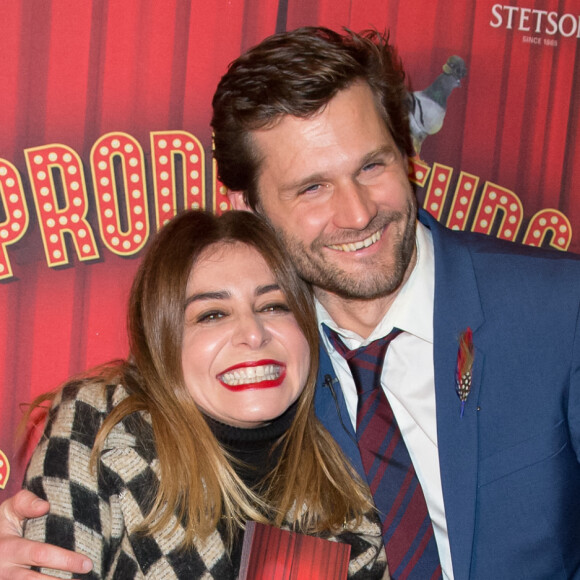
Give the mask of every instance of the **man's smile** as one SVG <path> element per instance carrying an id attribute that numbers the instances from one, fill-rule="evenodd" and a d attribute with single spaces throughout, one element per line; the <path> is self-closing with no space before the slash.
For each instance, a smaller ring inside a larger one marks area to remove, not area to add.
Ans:
<path id="1" fill-rule="evenodd" d="M 361 249 L 369 247 L 379 241 L 382 235 L 382 230 L 378 230 L 370 236 L 361 241 L 345 243 L 341 244 L 336 244 L 328 245 L 327 247 L 334 250 L 345 252 L 352 252 L 357 251 Z"/>

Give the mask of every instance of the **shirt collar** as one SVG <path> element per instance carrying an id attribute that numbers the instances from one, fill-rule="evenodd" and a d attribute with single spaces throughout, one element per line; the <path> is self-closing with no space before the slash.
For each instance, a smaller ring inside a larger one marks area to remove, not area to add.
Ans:
<path id="1" fill-rule="evenodd" d="M 433 344 L 434 273 L 435 265 L 433 244 L 431 231 L 418 221 L 417 224 L 416 236 L 417 260 L 410 276 L 402 287 L 388 311 L 366 340 L 354 332 L 338 327 L 322 304 L 316 299 L 316 309 L 319 327 L 324 324 L 339 333 L 349 348 L 357 348 L 386 335 L 395 327 Z"/>

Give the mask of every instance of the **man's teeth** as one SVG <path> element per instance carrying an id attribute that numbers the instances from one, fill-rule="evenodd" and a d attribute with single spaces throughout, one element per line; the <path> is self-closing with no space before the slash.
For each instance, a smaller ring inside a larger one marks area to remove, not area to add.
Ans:
<path id="1" fill-rule="evenodd" d="M 367 238 L 361 241 L 343 244 L 331 245 L 327 246 L 331 249 L 346 252 L 353 252 L 370 246 L 377 242 L 381 237 L 382 233 L 381 229 Z"/>
<path id="2" fill-rule="evenodd" d="M 265 365 L 253 367 L 240 368 L 233 371 L 224 373 L 220 377 L 221 381 L 230 386 L 235 386 L 244 384 L 257 383 L 264 381 L 269 381 L 278 379 L 283 371 L 281 366 L 273 364 Z"/>

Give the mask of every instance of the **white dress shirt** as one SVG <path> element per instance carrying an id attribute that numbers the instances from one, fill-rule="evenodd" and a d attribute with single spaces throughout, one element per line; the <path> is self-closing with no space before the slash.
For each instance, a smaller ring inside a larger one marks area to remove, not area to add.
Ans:
<path id="1" fill-rule="evenodd" d="M 396 418 L 423 490 L 433 526 L 444 578 L 453 580 L 451 557 L 442 492 L 437 441 L 436 408 L 434 383 L 433 340 L 434 276 L 435 264 L 431 232 L 423 224 L 417 223 L 417 263 L 386 314 L 366 340 L 356 333 L 338 327 L 323 306 L 318 301 L 316 306 L 319 325 L 323 323 L 340 334 L 348 349 L 356 349 L 386 335 L 395 327 L 405 331 L 390 344 L 383 367 L 381 378 L 382 385 Z M 356 428 L 357 392 L 347 361 L 331 345 L 325 333 L 321 332 L 322 338 L 342 387 L 352 425 Z"/>

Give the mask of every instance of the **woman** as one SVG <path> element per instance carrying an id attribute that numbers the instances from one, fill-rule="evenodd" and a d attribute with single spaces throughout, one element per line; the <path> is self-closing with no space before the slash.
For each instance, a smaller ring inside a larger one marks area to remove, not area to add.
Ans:
<path id="1" fill-rule="evenodd" d="M 44 433 L 28 468 L 25 486 L 51 503 L 49 515 L 28 522 L 26 536 L 85 552 L 94 562 L 93 578 L 235 578 L 238 570 L 244 521 L 254 520 L 352 544 L 349 578 L 383 578 L 386 565 L 380 534 L 367 491 L 353 473 L 335 443 L 314 417 L 313 404 L 318 332 L 310 292 L 297 275 L 268 227 L 257 217 L 247 212 L 229 212 L 220 217 L 201 212 L 184 212 L 162 229 L 146 255 L 132 287 L 128 316 L 131 357 L 67 385 L 55 395 Z"/>

